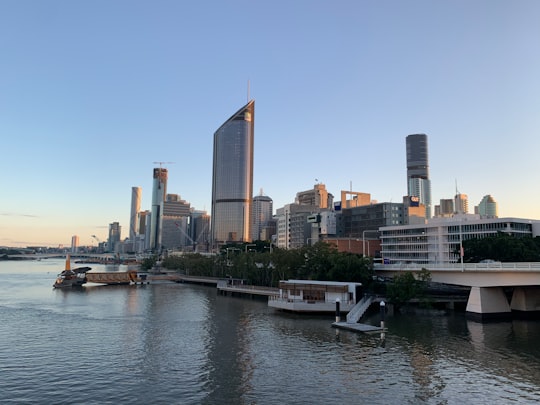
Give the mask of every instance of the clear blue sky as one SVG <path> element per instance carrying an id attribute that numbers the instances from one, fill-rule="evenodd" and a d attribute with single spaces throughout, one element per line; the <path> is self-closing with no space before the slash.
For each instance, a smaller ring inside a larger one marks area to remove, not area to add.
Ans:
<path id="1" fill-rule="evenodd" d="M 358 1 L 82 1 L 3 0 L 0 4 L 0 134 L 2 155 L 0 159 L 0 245 L 16 246 L 69 244 L 72 235 L 79 234 L 81 244 L 92 244 L 91 234 L 106 240 L 108 224 L 119 220 L 124 238 L 128 235 L 131 186 L 143 187 L 143 209 L 150 209 L 153 161 L 169 162 L 168 193 L 180 194 L 193 207 L 210 211 L 213 132 L 247 101 L 247 82 L 256 101 L 255 126 L 254 195 L 261 189 L 274 200 L 275 208 L 294 201 L 296 192 L 312 188 L 318 178 L 338 200 L 342 189 L 371 193 L 373 200 L 399 202 L 406 193 L 405 136 L 414 133 L 427 133 L 433 201 L 454 196 L 456 179 L 459 191 L 469 195 L 470 210 L 488 193 L 498 201 L 500 216 L 540 219 L 537 155 L 540 148 L 540 1 Z"/>

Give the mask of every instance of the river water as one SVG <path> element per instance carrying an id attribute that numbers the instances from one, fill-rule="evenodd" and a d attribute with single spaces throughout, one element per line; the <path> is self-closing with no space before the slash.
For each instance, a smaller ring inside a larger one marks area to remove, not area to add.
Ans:
<path id="1" fill-rule="evenodd" d="M 155 284 L 140 286 L 86 286 L 80 290 L 55 290 L 51 287 L 57 274 L 63 267 L 63 261 L 50 259 L 40 261 L 0 262 L 0 404 L 11 404 L 477 404 L 540 403 L 540 321 L 515 321 L 483 324 L 467 320 L 463 314 L 432 311 L 386 317 L 388 330 L 383 343 L 380 334 L 365 335 L 331 328 L 334 316 L 302 316 L 282 313 L 268 308 L 264 301 L 217 295 L 215 288 L 185 284 Z M 379 325 L 379 314 L 362 320 L 373 325 Z M 91 265 L 95 271 L 103 271 L 105 266 Z"/>

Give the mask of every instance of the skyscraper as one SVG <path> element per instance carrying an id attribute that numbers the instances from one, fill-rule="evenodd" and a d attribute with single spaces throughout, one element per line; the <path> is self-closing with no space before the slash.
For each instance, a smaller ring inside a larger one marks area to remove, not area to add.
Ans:
<path id="1" fill-rule="evenodd" d="M 475 207 L 475 213 L 479 214 L 481 217 L 490 218 L 498 218 L 498 208 L 497 203 L 494 198 L 490 195 L 485 195 L 482 199 L 478 206 Z"/>
<path id="2" fill-rule="evenodd" d="M 79 237 L 78 235 L 74 235 L 72 236 L 71 245 L 71 251 L 72 253 L 76 253 L 78 252 L 79 244 Z"/>
<path id="3" fill-rule="evenodd" d="M 120 243 L 121 237 L 121 227 L 119 223 L 120 222 L 114 222 L 110 224 L 109 225 L 108 250 L 110 252 L 117 252 L 118 244 Z"/>
<path id="4" fill-rule="evenodd" d="M 251 100 L 227 120 L 214 134 L 213 165 L 211 221 L 212 237 L 212 244 L 214 248 L 221 244 L 229 242 L 251 242 L 250 227 L 253 181 L 254 120 L 254 100 Z"/>
<path id="5" fill-rule="evenodd" d="M 139 212 L 141 208 L 141 204 L 142 188 L 140 187 L 132 187 L 131 207 L 130 218 L 130 232 L 129 237 L 132 242 L 135 241 L 137 235 L 139 230 L 139 224 L 138 220 L 139 216 Z"/>
<path id="6" fill-rule="evenodd" d="M 468 201 L 468 195 L 464 194 L 458 192 L 455 196 L 454 199 L 454 205 L 455 213 L 460 214 L 467 214 L 469 210 Z"/>
<path id="7" fill-rule="evenodd" d="M 162 218 L 163 220 L 163 205 L 166 195 L 166 188 L 168 176 L 168 170 L 160 167 L 160 168 L 153 168 L 153 181 L 152 202 L 150 234 L 149 248 L 154 251 L 160 252 L 161 248 Z"/>
<path id="8" fill-rule="evenodd" d="M 259 195 L 254 197 L 252 203 L 252 226 L 251 235 L 253 240 L 264 240 L 267 238 L 261 234 L 263 230 L 268 224 L 272 220 L 273 212 L 273 202 L 271 198 L 263 194 L 263 191 L 261 190 Z"/>
<path id="9" fill-rule="evenodd" d="M 192 246 L 193 243 L 189 235 L 190 204 L 184 200 L 182 200 L 180 195 L 176 194 L 167 194 L 163 206 L 162 235 L 162 244 L 163 248 L 171 249 L 172 248 L 180 248 L 184 249 L 187 246 Z"/>
<path id="10" fill-rule="evenodd" d="M 408 196 L 419 196 L 420 203 L 425 205 L 426 213 L 426 218 L 431 218 L 431 184 L 429 178 L 428 149 L 427 135 L 423 134 L 413 134 L 406 137 L 406 150 L 407 170 Z"/>

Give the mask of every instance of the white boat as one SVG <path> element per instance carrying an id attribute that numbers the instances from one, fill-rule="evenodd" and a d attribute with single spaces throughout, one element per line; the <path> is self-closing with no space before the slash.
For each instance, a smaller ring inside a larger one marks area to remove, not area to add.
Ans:
<path id="1" fill-rule="evenodd" d="M 86 272 L 92 269 L 89 267 L 80 267 L 71 269 L 71 264 L 70 255 L 67 255 L 66 258 L 65 269 L 58 275 L 56 280 L 53 286 L 54 288 L 77 287 L 82 286 L 86 281 Z"/>
<path id="2" fill-rule="evenodd" d="M 362 284 L 354 282 L 344 282 L 301 280 L 279 281 L 279 293 L 268 297 L 268 306 L 277 309 L 286 311 L 297 312 L 330 313 L 336 311 L 336 301 L 340 302 L 340 311 L 346 313 L 350 311 L 362 297 Z"/>

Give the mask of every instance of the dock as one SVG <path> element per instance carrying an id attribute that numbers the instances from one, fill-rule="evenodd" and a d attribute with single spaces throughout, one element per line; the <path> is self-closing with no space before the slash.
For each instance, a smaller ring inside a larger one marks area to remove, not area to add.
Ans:
<path id="1" fill-rule="evenodd" d="M 337 322 L 332 323 L 332 327 L 361 333 L 369 333 L 386 332 L 386 328 L 379 327 L 371 325 L 359 323 Z"/>
<path id="2" fill-rule="evenodd" d="M 268 297 L 279 293 L 279 289 L 270 287 L 256 286 L 244 284 L 236 283 L 228 279 L 220 279 L 217 283 L 218 294 L 219 293 L 223 295 L 229 295 L 248 296 L 252 298 L 257 296 Z"/>

